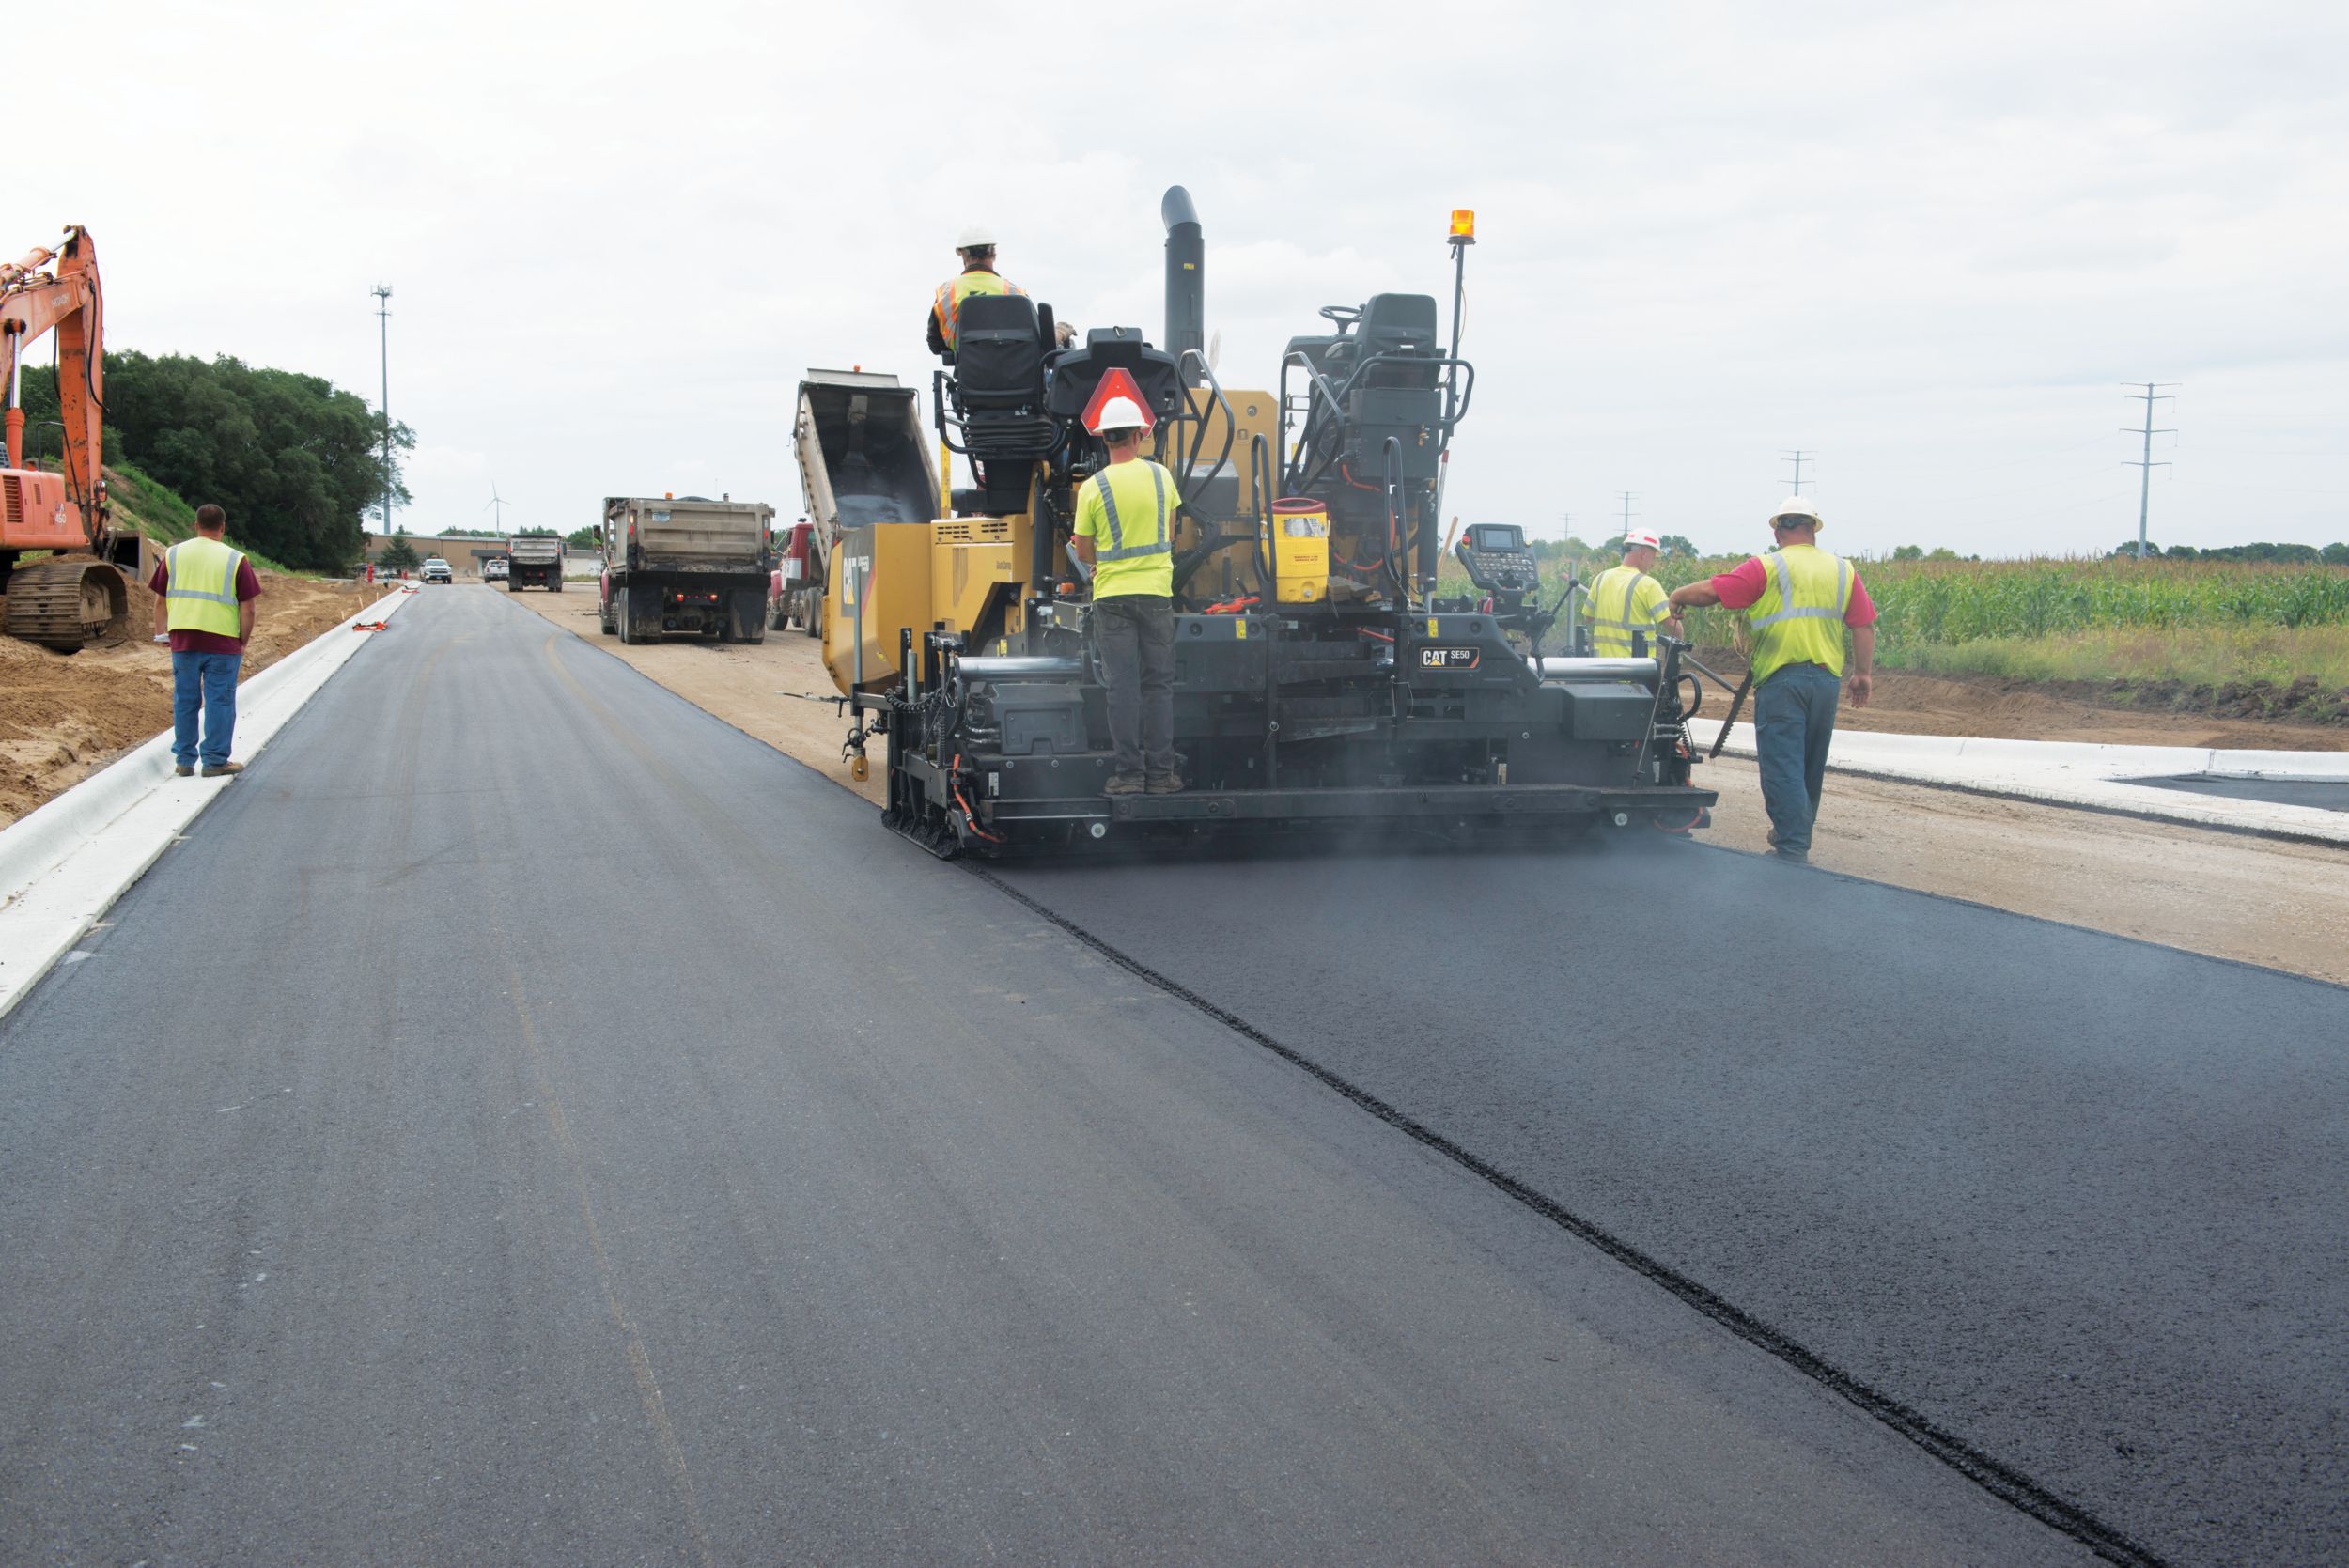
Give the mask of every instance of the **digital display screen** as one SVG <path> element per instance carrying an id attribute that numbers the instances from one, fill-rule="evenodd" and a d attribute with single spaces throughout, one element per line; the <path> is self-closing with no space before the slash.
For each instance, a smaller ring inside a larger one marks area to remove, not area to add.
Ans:
<path id="1" fill-rule="evenodd" d="M 1476 525 L 1472 530 L 1475 549 L 1482 551 L 1515 551 L 1522 547 L 1521 530 L 1514 525 Z"/>

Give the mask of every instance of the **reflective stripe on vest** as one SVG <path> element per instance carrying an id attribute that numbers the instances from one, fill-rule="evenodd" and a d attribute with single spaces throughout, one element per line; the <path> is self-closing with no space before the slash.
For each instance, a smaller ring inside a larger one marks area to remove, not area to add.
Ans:
<path id="1" fill-rule="evenodd" d="M 964 300 L 974 294 L 995 295 L 1019 294 L 1024 292 L 992 271 L 975 270 L 965 272 L 941 285 L 935 297 L 934 309 L 942 340 L 951 351 L 957 346 L 959 306 Z"/>
<path id="2" fill-rule="evenodd" d="M 171 546 L 165 553 L 167 624 L 170 630 L 200 631 L 235 640 L 243 635 L 235 586 L 245 557 L 239 551 L 222 542 L 198 536 Z"/>
<path id="3" fill-rule="evenodd" d="M 1595 654 L 1628 656 L 1633 648 L 1632 633 L 1654 633 L 1669 613 L 1667 608 L 1653 620 L 1641 621 L 1634 618 L 1632 605 L 1641 583 L 1652 580 L 1645 574 L 1624 566 L 1604 572 L 1592 592 L 1593 649 Z M 1601 613 L 1613 579 L 1621 577 L 1625 589 L 1614 618 Z"/>
<path id="4" fill-rule="evenodd" d="M 1812 546 L 1794 545 L 1765 556 L 1766 589 L 1751 610 L 1750 624 L 1755 638 L 1752 670 L 1757 683 L 1789 664 L 1817 663 L 1841 675 L 1844 658 L 1843 618 L 1848 609 L 1853 575 L 1849 561 Z M 1830 561 L 1834 567 L 1831 587 L 1827 567 Z"/>
<path id="5" fill-rule="evenodd" d="M 1097 551 L 1096 561 L 1112 562 L 1171 552 L 1165 472 L 1155 462 L 1144 462 L 1152 476 L 1156 508 L 1156 537 L 1149 541 L 1127 546 L 1108 468 L 1097 473 L 1094 482 L 1097 493 L 1103 505 L 1111 548 Z"/>

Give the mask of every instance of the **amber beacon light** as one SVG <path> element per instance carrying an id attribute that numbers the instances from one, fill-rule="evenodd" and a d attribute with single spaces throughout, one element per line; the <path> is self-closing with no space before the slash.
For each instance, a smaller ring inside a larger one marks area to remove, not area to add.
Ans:
<path id="1" fill-rule="evenodd" d="M 1456 245 L 1475 244 L 1475 215 L 1472 210 L 1454 210 L 1451 214 L 1450 228 L 1448 242 Z"/>

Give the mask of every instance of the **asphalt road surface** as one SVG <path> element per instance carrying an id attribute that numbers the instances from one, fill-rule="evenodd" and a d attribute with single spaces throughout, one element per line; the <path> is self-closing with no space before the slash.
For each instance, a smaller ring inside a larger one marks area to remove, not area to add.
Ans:
<path id="1" fill-rule="evenodd" d="M 2298 780 L 2189 775 L 2166 778 L 2150 778 L 2122 781 L 2155 787 L 2241 800 L 2314 807 L 2328 810 L 2349 812 L 2349 783 L 2323 780 Z"/>
<path id="2" fill-rule="evenodd" d="M 1922 1164 L 1944 1192 L 1984 1150 L 1936 1142 L 2022 1091 L 1973 1072 L 2046 965 L 1932 988 L 1987 1013 L 1969 1050 L 1904 1094 L 1891 1061 L 1857 1087 L 1730 1023 L 1731 1008 L 1643 1006 L 1618 970 L 1470 873 L 1482 862 L 1136 867 L 1019 877 L 1017 886 L 1100 918 L 1083 932 L 882 834 L 868 806 L 487 590 L 425 593 L 350 664 L 0 1031 L 0 1560 L 70 1562 L 1097 1560 L 2022 1563 L 2088 1561 L 2081 1541 L 2036 1519 L 1916 1410 L 1985 1404 L 1991 1384 L 2026 1389 L 2009 1461 L 2179 1557 L 2292 1558 L 2340 1542 L 2338 1452 L 2286 1454 L 2339 1379 L 2339 1160 L 2319 1171 L 2342 994 L 2203 963 L 2183 1023 L 2128 973 L 2186 962 L 2104 941 L 2107 973 L 2064 981 L 2148 1001 L 2125 1054 L 2100 1025 L 2038 1068 L 2049 1091 L 2126 1090 L 2137 1126 L 2173 1141 L 2069 1197 L 2017 1260 L 2012 1217 L 2080 1177 L 2078 1158 L 2040 1169 L 2053 1126 L 2108 1154 L 2119 1132 L 2078 1102 L 2046 1103 L 1925 1257 L 1900 1250 L 1931 1194 L 1885 1195 L 1859 1177 Z M 2175 1433 L 2099 1432 L 2149 1446 L 2125 1497 L 2094 1493 L 2112 1467 L 2062 1445 L 2082 1391 L 1981 1360 L 1969 1327 L 1997 1302 L 2025 1359 L 2088 1297 L 2109 1317 L 2070 1325 L 2081 1376 L 2127 1376 L 2141 1408 L 2170 1399 Z M 1217 1015 L 1222 1006 L 1295 1043 L 1370 1042 L 1358 1068 L 1417 1061 L 1470 1157 L 1364 1105 Z M 1875 1318 L 1839 1294 L 1888 1301 L 1873 1389 L 1837 1388 L 1787 1301 L 1796 1253 L 1833 1274 L 1792 1294 L 1830 1326 Z M 1586 1199 L 1646 1189 L 1656 1232 L 1589 1240 L 1502 1164 Z M 1666 856 L 1652 895 L 1720 917 L 1755 870 Z M 1851 1056 L 1889 1032 L 1860 1010 L 1890 988 L 1881 953 L 1819 1036 Z M 2240 1059 L 2225 1094 L 2205 1084 L 2198 1019 L 2233 997 Z M 2194 1367 L 2153 1356 L 2188 1338 L 2191 1296 L 2212 1339 L 2268 1312 L 2250 1346 Z M 2237 1275 L 2180 1276 L 2288 1237 L 2328 1257 L 2279 1256 L 2255 1304 Z M 1880 923 L 1884 893 L 1822 877 L 1776 897 Z M 2196 1471 L 2177 1455 L 2230 1394 L 2238 1422 Z M 1101 940 L 1203 986 L 1190 1000 L 1129 970 Z M 2153 1169 L 2180 1185 L 2104 1214 L 2123 1178 Z M 1407 896 L 1343 914 L 1301 899 L 1377 886 Z M 1719 1250 L 1720 1298 L 1692 1303 L 1687 1278 Z M 2313 1389 L 2279 1389 L 2288 1327 Z M 1675 946 L 1646 957 L 1645 995 L 1666 996 Z M 1915 899 L 1917 924 L 1999 918 Z M 2142 1242 L 2140 1277 L 2118 1292 L 2111 1257 Z M 1498 1040 L 1538 1011 L 1552 1048 Z M 2058 1253 L 2093 1225 L 2118 1226 L 2085 1261 Z M 2025 955 L 2077 939 L 2015 922 Z M 1431 1031 L 1445 989 L 1485 1001 Z M 2155 1110 L 2194 1100 L 2187 1147 Z M 1808 1070 L 1809 1096 L 1764 1080 Z"/>
<path id="3" fill-rule="evenodd" d="M 1991 1465 L 2172 1561 L 2318 1564 L 2349 1561 L 2349 989 L 1724 851 L 1634 842 L 1562 855 L 1218 861 L 1151 866 L 1145 900 L 1131 868 L 1046 866 L 1003 873 L 1005 884 L 1484 1169 L 1566 1224 L 1619 1248 L 1695 1299 L 1719 1298 L 1756 1343 L 1808 1358 L 1962 1466 Z"/>

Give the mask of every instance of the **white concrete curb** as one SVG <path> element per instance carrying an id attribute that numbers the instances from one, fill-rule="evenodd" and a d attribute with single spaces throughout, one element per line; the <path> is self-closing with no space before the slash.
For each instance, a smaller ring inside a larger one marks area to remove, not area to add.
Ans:
<path id="1" fill-rule="evenodd" d="M 6 1015 L 90 928 L 231 780 L 175 777 L 171 732 L 165 731 L 0 831 L 0 1016 Z M 395 590 L 240 685 L 235 755 L 246 761 L 259 753 L 306 702 L 367 640 L 351 629 L 361 621 L 385 619 L 405 601 L 406 592 Z"/>
<path id="2" fill-rule="evenodd" d="M 2349 814 L 2306 806 L 2217 797 L 2131 783 L 2135 780 L 2199 775 L 2274 781 L 2349 783 L 2349 752 L 2308 753 L 2113 745 L 1886 734 L 1839 730 L 1830 746 L 1829 768 L 1856 775 L 1923 784 L 2067 806 L 2110 811 L 2198 826 L 2349 846 Z M 1725 754 L 1754 755 L 1753 726 L 1743 722 L 1733 727 Z M 1690 737 L 1708 749 L 1719 729 L 1718 721 L 1698 719 L 1690 722 Z"/>

